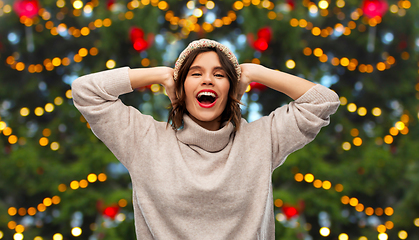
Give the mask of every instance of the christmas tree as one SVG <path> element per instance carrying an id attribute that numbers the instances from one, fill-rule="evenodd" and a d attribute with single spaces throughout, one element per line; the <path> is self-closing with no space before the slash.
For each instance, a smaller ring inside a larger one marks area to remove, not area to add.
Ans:
<path id="1" fill-rule="evenodd" d="M 419 5 L 408 0 L 278 0 L 198 1 L 158 0 L 108 1 L 54 0 L 0 0 L 0 80 L 0 239 L 113 239 L 135 239 L 130 179 L 126 170 L 91 131 L 88 124 L 72 104 L 70 83 L 77 77 L 90 73 L 123 66 L 138 67 L 173 66 L 179 53 L 193 40 L 201 38 L 214 39 L 228 46 L 242 62 L 251 62 L 294 74 L 331 88 L 340 95 L 341 105 L 328 127 L 324 128 L 313 142 L 289 156 L 286 162 L 274 172 L 273 181 L 277 239 L 293 240 L 298 239 L 359 239 L 419 239 L 419 161 L 417 153 L 419 83 L 418 78 L 418 55 L 419 45 L 417 16 Z M 253 121 L 292 100 L 284 95 L 259 84 L 251 84 L 242 99 L 242 114 L 249 121 Z M 166 121 L 170 102 L 161 85 L 151 85 L 121 97 L 125 104 L 133 106 L 161 121 Z"/>

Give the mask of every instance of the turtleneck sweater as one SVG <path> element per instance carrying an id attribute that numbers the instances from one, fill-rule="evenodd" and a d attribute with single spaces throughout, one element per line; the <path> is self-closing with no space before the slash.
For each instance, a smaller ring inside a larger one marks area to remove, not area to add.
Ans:
<path id="1" fill-rule="evenodd" d="M 316 85 L 296 100 L 278 108 L 269 115 L 249 123 L 242 119 L 240 129 L 235 133 L 233 124 L 229 122 L 217 131 L 206 130 L 192 120 L 188 115 L 184 115 L 182 129 L 174 130 L 164 122 L 160 122 L 132 107 L 124 105 L 118 96 L 132 91 L 127 67 L 82 76 L 73 82 L 72 89 L 74 104 L 88 121 L 93 132 L 128 170 L 132 181 L 134 214 L 137 239 L 184 240 L 198 239 L 202 240 L 241 239 L 239 240 L 275 239 L 273 200 L 271 179 L 273 170 L 282 164 L 289 154 L 301 148 L 314 139 L 321 128 L 329 123 L 329 116 L 334 113 L 339 105 L 338 95 L 322 85 Z"/>

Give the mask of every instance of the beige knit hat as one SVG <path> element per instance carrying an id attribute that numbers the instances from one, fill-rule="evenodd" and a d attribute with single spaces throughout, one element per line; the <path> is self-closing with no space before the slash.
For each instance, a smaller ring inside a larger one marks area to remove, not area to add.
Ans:
<path id="1" fill-rule="evenodd" d="M 222 44 L 216 41 L 207 39 L 201 39 L 191 42 L 188 46 L 188 47 L 184 49 L 177 60 L 175 64 L 174 73 L 174 81 L 176 81 L 177 80 L 179 71 L 184 61 L 189 54 L 194 50 L 199 48 L 208 47 L 218 48 L 219 50 L 223 52 L 232 63 L 234 65 L 236 73 L 237 73 L 238 79 L 240 79 L 241 73 L 241 68 L 235 55 L 231 52 L 229 48 Z"/>

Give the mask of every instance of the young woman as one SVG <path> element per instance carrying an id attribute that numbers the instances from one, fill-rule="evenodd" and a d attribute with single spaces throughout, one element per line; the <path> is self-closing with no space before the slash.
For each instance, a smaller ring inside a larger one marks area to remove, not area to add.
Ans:
<path id="1" fill-rule="evenodd" d="M 128 169 L 132 180 L 136 231 L 138 239 L 274 239 L 274 220 L 271 175 L 275 168 L 282 164 L 288 155 L 313 140 L 322 127 L 329 123 L 329 116 L 334 113 L 339 105 L 338 95 L 327 88 L 285 73 L 254 64 L 239 64 L 229 49 L 215 41 L 203 39 L 193 42 L 182 52 L 174 68 L 162 67 L 136 69 L 122 68 L 100 72 L 81 77 L 72 84 L 74 103 L 88 121 L 93 131 Z M 292 97 L 294 101 L 273 111 L 270 115 L 250 123 L 241 118 L 238 101 L 248 85 L 253 80 Z M 124 105 L 118 96 L 132 91 L 136 88 L 156 83 L 164 86 L 173 106 L 167 123 L 155 121 L 152 116 L 144 115 L 135 108 Z"/>

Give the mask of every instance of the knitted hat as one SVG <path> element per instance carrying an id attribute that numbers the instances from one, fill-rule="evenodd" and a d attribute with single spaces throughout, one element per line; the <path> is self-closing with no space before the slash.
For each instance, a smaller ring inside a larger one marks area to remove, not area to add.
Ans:
<path id="1" fill-rule="evenodd" d="M 205 47 L 210 47 L 217 48 L 226 55 L 229 60 L 230 60 L 234 67 L 238 77 L 238 79 L 240 79 L 241 73 L 241 68 L 234 54 L 224 45 L 216 41 L 207 39 L 201 39 L 191 42 L 188 46 L 188 47 L 183 50 L 175 64 L 174 73 L 174 81 L 176 81 L 177 80 L 179 71 L 184 61 L 189 54 L 194 50 Z"/>

